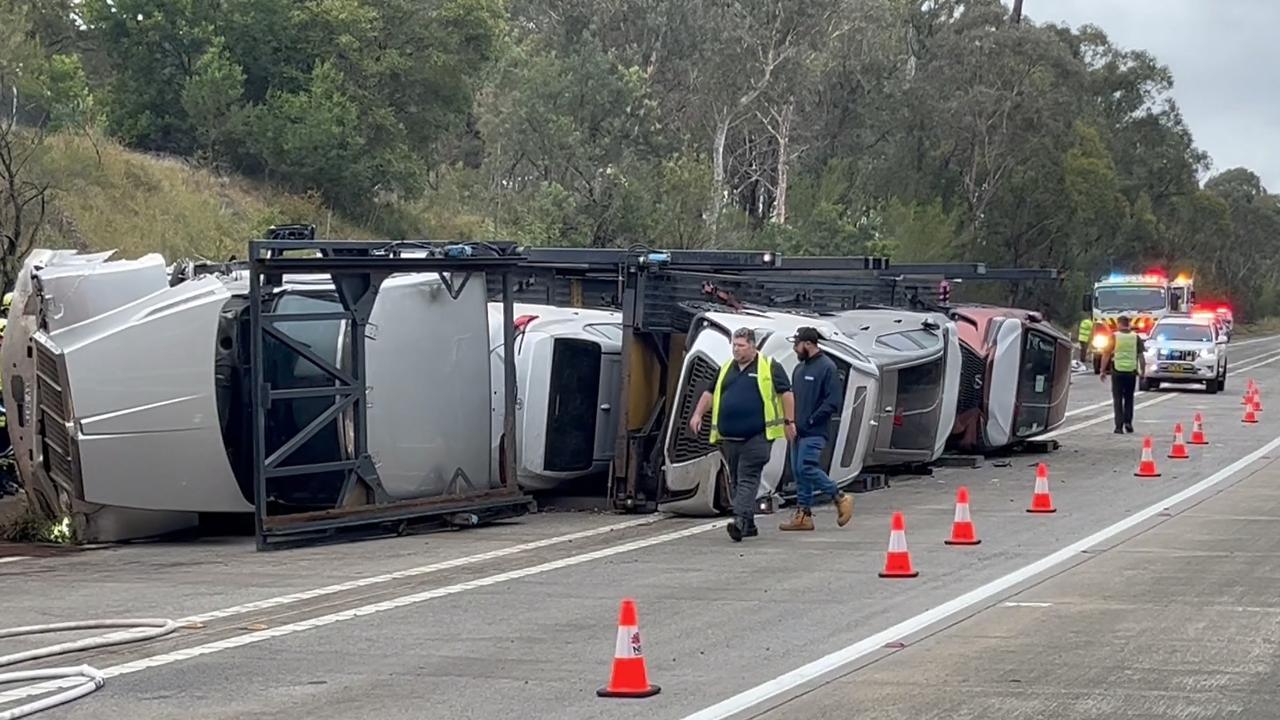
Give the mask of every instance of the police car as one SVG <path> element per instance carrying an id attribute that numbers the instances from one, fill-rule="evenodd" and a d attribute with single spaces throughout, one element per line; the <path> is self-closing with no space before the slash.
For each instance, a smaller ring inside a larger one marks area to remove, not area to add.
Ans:
<path id="1" fill-rule="evenodd" d="M 1225 388 L 1228 368 L 1227 335 L 1220 323 L 1213 318 L 1192 316 L 1166 316 L 1155 324 L 1146 343 L 1146 371 L 1140 382 L 1142 391 L 1157 389 L 1165 382 L 1186 383 L 1203 383 L 1208 392 L 1216 393 Z"/>

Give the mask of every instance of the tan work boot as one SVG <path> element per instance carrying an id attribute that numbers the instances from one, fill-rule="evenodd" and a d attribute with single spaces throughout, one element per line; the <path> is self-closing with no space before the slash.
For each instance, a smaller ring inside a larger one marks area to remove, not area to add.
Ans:
<path id="1" fill-rule="evenodd" d="M 813 531 L 815 528 L 811 514 L 802 509 L 797 509 L 792 517 L 788 522 L 784 523 L 779 526 L 780 530 L 785 531 Z"/>
<path id="2" fill-rule="evenodd" d="M 852 517 L 854 501 L 851 495 L 846 493 L 842 493 L 836 500 L 836 504 L 838 512 L 837 522 L 838 526 L 843 527 L 849 523 Z"/>

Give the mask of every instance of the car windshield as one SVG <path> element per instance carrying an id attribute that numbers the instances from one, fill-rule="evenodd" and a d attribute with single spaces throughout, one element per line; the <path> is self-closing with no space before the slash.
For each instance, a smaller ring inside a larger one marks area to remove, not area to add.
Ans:
<path id="1" fill-rule="evenodd" d="M 1121 311 L 1151 311 L 1164 309 L 1166 305 L 1165 289 L 1159 287 L 1139 286 L 1101 287 L 1096 290 L 1095 305 L 1097 309 L 1108 312 Z"/>
<path id="2" fill-rule="evenodd" d="M 1210 327 L 1205 325 L 1182 323 L 1164 323 L 1156 325 L 1152 335 L 1159 341 L 1213 342 L 1213 334 Z"/>

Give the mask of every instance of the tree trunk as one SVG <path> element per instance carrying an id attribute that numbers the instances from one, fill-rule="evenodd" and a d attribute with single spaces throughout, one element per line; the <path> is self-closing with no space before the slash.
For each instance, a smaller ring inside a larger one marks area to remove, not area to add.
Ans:
<path id="1" fill-rule="evenodd" d="M 724 206 L 727 189 L 726 185 L 725 150 L 730 123 L 730 115 L 729 111 L 723 111 L 718 118 L 713 143 L 713 183 L 708 222 L 713 234 L 713 241 L 718 231 L 719 221 Z"/>
<path id="2" fill-rule="evenodd" d="M 791 100 L 784 108 L 779 120 L 777 135 L 779 144 L 777 174 L 777 183 L 774 213 L 774 221 L 780 225 L 785 225 L 787 221 L 787 205 L 789 174 L 789 163 L 791 156 L 790 134 L 792 121 L 794 116 L 794 100 Z"/>

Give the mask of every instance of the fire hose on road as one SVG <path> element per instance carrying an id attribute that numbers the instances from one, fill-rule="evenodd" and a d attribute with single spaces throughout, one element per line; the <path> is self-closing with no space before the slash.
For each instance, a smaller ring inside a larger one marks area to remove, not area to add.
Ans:
<path id="1" fill-rule="evenodd" d="M 175 621 L 164 619 L 108 619 L 36 625 L 0 630 L 0 640 L 24 636 L 90 630 L 125 629 L 124 631 L 67 642 L 8 655 L 0 656 L 0 668 L 55 656 L 150 640 L 171 634 L 180 627 Z M 80 665 L 0 673 L 0 686 L 24 681 L 79 678 L 83 681 L 58 694 L 8 710 L 0 711 L 0 720 L 16 720 L 73 701 L 89 694 L 105 685 L 105 675 L 89 665 Z"/>

